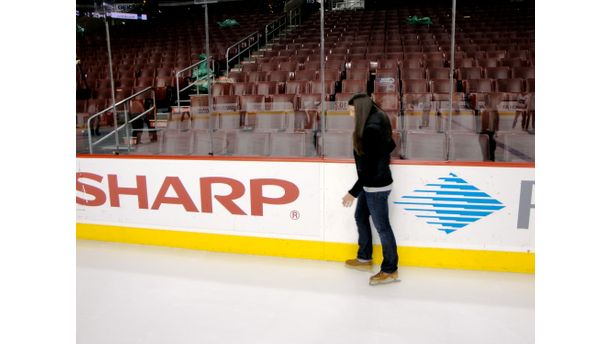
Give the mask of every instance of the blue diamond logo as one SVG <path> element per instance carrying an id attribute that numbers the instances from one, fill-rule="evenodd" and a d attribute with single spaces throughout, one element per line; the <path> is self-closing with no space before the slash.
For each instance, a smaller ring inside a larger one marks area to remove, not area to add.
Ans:
<path id="1" fill-rule="evenodd" d="M 428 184 L 410 194 L 401 197 L 402 201 L 393 203 L 404 206 L 404 210 L 414 213 L 416 217 L 425 219 L 428 224 L 435 225 L 441 231 L 450 234 L 467 226 L 506 207 L 502 203 L 451 172 L 447 177 L 438 178 L 436 183 Z"/>

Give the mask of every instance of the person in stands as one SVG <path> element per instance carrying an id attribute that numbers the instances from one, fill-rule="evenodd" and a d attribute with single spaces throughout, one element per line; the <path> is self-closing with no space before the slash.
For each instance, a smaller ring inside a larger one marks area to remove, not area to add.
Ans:
<path id="1" fill-rule="evenodd" d="M 357 198 L 355 217 L 358 233 L 358 243 L 359 247 L 356 259 L 350 259 L 345 262 L 347 267 L 362 270 L 372 270 L 372 232 L 369 219 L 371 218 L 379 235 L 383 250 L 383 260 L 380 272 L 370 277 L 370 285 L 392 282 L 398 280 L 398 257 L 395 237 L 389 219 L 388 198 L 391 192 L 393 181 L 390 168 L 390 155 L 396 146 L 392 138 L 392 131 L 390 121 L 386 113 L 377 106 L 367 94 L 360 93 L 355 95 L 348 101 L 350 114 L 355 120 L 355 125 L 353 133 L 353 153 L 355 160 L 358 178 L 354 185 L 342 199 L 342 204 L 346 207 L 350 207 Z"/>
<path id="2" fill-rule="evenodd" d="M 141 137 L 144 130 L 145 132 L 144 126 L 146 125 L 147 129 L 152 129 L 152 127 L 148 117 L 149 113 L 131 122 L 132 128 L 132 139 L 135 139 L 137 145 L 141 142 Z M 131 100 L 130 103 L 129 112 L 129 116 L 130 120 L 134 119 L 145 111 L 145 108 L 141 100 Z M 153 131 L 147 130 L 149 134 L 149 138 L 151 142 L 157 142 L 157 133 L 154 129 Z"/>

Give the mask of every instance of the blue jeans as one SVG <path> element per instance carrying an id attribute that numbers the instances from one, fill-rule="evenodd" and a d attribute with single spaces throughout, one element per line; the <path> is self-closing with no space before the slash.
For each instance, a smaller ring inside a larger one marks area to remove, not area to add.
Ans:
<path id="1" fill-rule="evenodd" d="M 355 213 L 355 218 L 359 235 L 358 242 L 359 248 L 357 258 L 365 260 L 372 260 L 372 233 L 369 218 L 371 216 L 375 227 L 379 235 L 383 250 L 383 261 L 381 267 L 381 271 L 388 273 L 396 272 L 398 265 L 398 258 L 396 242 L 389 220 L 388 198 L 391 191 L 373 192 L 362 191 L 358 198 Z"/>

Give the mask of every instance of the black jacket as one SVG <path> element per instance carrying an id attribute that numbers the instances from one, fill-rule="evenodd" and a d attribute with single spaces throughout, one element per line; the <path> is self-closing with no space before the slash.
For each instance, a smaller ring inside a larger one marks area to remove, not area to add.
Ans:
<path id="1" fill-rule="evenodd" d="M 370 114 L 366 122 L 362 139 L 363 155 L 359 155 L 353 150 L 357 171 L 358 179 L 349 192 L 353 197 L 358 197 L 364 186 L 369 187 L 383 187 L 391 184 L 393 181 L 389 165 L 390 163 L 390 153 L 395 149 L 396 145 L 391 136 L 391 128 L 383 120 L 383 116 L 388 116 L 384 113 L 380 112 L 375 112 Z"/>

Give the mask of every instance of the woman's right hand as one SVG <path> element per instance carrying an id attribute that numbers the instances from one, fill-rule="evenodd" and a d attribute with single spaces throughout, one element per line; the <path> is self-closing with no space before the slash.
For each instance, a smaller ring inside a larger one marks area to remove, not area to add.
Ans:
<path id="1" fill-rule="evenodd" d="M 355 199 L 350 193 L 347 193 L 342 199 L 342 203 L 344 207 L 350 207 Z"/>

